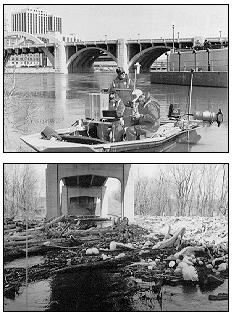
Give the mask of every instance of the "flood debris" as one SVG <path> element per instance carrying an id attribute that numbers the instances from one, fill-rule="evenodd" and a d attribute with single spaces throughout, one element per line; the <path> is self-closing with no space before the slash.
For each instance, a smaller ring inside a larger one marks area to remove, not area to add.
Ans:
<path id="1" fill-rule="evenodd" d="M 204 286 L 219 286 L 228 276 L 228 255 L 227 226 L 226 221 L 205 218 L 201 220 L 201 226 L 196 218 L 180 218 L 170 217 L 164 218 L 164 222 L 160 219 L 151 219 L 152 225 L 142 225 L 141 218 L 130 225 L 127 219 L 115 222 L 111 220 L 93 217 L 84 217 L 65 215 L 52 220 L 30 221 L 27 233 L 25 223 L 20 221 L 4 220 L 4 262 L 10 261 L 17 258 L 26 256 L 26 250 L 29 256 L 44 254 L 44 262 L 28 268 L 28 278 L 29 282 L 41 279 L 45 279 L 55 274 L 92 269 L 117 269 L 121 274 L 122 278 L 128 278 L 134 290 L 142 290 L 148 288 L 157 293 L 157 298 L 161 297 L 161 285 L 166 284 L 173 286 L 187 282 Z M 4 292 L 6 296 L 17 292 L 19 288 L 25 281 L 25 268 L 4 268 Z M 165 227 L 165 222 L 169 225 L 170 229 L 160 230 Z M 154 222 L 158 220 L 158 226 Z M 216 225 L 217 230 L 213 230 Z"/>
<path id="2" fill-rule="evenodd" d="M 209 295 L 208 298 L 209 300 L 218 301 L 224 300 L 228 300 L 228 294 L 226 293 L 219 293 L 216 295 Z"/>

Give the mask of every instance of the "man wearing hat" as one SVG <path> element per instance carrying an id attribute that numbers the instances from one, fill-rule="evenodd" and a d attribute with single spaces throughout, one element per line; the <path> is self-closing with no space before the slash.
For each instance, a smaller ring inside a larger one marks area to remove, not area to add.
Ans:
<path id="1" fill-rule="evenodd" d="M 125 105 L 130 101 L 131 101 L 131 97 L 133 89 L 133 84 L 126 73 L 122 67 L 120 67 L 116 69 L 117 77 L 113 80 L 109 89 L 109 93 L 116 93 L 121 100 L 122 100 Z"/>
<path id="2" fill-rule="evenodd" d="M 160 106 L 158 102 L 154 99 L 144 93 L 141 90 L 137 89 L 132 92 L 135 97 L 133 101 L 134 107 L 134 114 L 132 118 L 132 126 L 127 128 L 126 133 L 126 140 L 134 140 L 139 139 L 140 135 L 144 135 L 146 137 L 150 137 L 150 134 L 155 133 L 158 129 L 160 125 Z"/>

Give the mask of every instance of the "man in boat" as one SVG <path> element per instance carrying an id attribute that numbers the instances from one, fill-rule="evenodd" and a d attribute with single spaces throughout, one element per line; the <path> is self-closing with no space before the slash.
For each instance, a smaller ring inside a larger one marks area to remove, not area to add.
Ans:
<path id="1" fill-rule="evenodd" d="M 139 139 L 141 135 L 146 137 L 150 137 L 151 135 L 157 131 L 160 125 L 160 106 L 158 102 L 154 99 L 144 93 L 141 90 L 137 89 L 131 93 L 136 96 L 133 101 L 134 105 L 134 112 L 131 123 L 131 126 L 126 129 L 126 140 L 134 140 Z"/>
<path id="2" fill-rule="evenodd" d="M 118 118 L 122 118 L 124 113 L 125 107 L 124 103 L 123 102 L 115 92 L 111 92 L 109 95 L 109 110 L 115 110 Z"/>
<path id="3" fill-rule="evenodd" d="M 123 117 L 125 109 L 125 106 L 123 102 L 115 92 L 111 92 L 109 95 L 109 110 L 115 110 L 117 115 L 118 120 L 115 121 L 112 125 L 112 132 L 110 136 L 111 141 L 116 142 L 121 141 L 123 140 L 124 130 L 124 122 Z"/>
<path id="4" fill-rule="evenodd" d="M 109 93 L 115 92 L 126 106 L 131 100 L 132 92 L 134 87 L 132 82 L 122 67 L 120 67 L 116 69 L 117 77 L 113 80 L 109 89 Z"/>

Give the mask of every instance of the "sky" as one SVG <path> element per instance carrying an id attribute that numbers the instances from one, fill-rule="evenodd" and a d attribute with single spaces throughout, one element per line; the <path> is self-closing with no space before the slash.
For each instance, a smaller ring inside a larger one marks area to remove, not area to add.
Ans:
<path id="1" fill-rule="evenodd" d="M 42 5 L 5 5 L 4 9 L 9 22 L 10 23 L 11 12 L 16 11 L 28 7 L 40 7 L 48 11 L 49 13 L 58 15 L 63 18 L 63 32 L 66 34 L 75 33 L 79 35 L 82 40 L 97 40 L 104 39 L 106 34 L 107 39 L 116 39 L 123 38 L 127 39 L 134 38 L 172 38 L 172 25 L 175 25 L 175 38 L 178 31 L 180 37 L 192 37 L 196 36 L 207 37 L 219 37 L 219 31 L 222 31 L 222 36 L 228 36 L 228 14 L 226 5 L 142 5 L 138 4 L 134 5 L 47 5 Z"/>
<path id="2" fill-rule="evenodd" d="M 175 164 L 132 164 L 133 171 L 135 179 L 142 176 L 146 176 L 152 178 L 156 178 L 160 171 L 162 171 L 165 173 L 169 172 L 169 169 Z M 41 189 L 41 193 L 44 197 L 45 193 L 45 172 L 47 165 L 48 164 L 31 164 L 31 166 L 35 171 L 37 178 L 38 176 L 39 182 L 39 186 Z M 109 187 L 110 191 L 115 191 L 118 187 L 119 185 L 118 180 L 111 178 L 110 178 L 107 183 Z M 204 166 L 202 165 L 195 165 L 195 167 L 199 169 L 200 168 Z M 184 163 L 184 167 L 185 167 L 191 168 L 191 164 L 185 165 Z M 221 176 L 217 178 L 220 184 L 222 180 Z M 181 165 L 183 164 L 178 164 Z"/>

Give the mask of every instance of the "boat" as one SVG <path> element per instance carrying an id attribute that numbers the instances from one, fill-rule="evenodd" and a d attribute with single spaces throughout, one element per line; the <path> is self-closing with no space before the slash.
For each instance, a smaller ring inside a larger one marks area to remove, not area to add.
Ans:
<path id="1" fill-rule="evenodd" d="M 170 119 L 162 121 L 158 131 L 152 134 L 148 138 L 144 135 L 138 139 L 129 141 L 125 140 L 115 142 L 111 140 L 107 140 L 99 136 L 97 130 L 106 128 L 110 130 L 114 122 L 105 120 L 103 121 L 98 121 L 90 119 L 83 119 L 74 124 L 70 128 L 53 131 L 51 128 L 47 127 L 40 133 L 30 135 L 21 137 L 21 140 L 34 150 L 37 152 L 168 152 L 173 150 L 178 144 L 183 145 L 188 149 L 199 141 L 201 137 L 198 133 L 198 130 L 209 124 L 208 121 L 195 119 L 188 120 L 179 118 L 181 119 Z M 209 113 L 200 114 L 200 117 L 205 116 L 205 118 L 218 117 L 218 112 L 217 114 L 209 112 Z"/>

